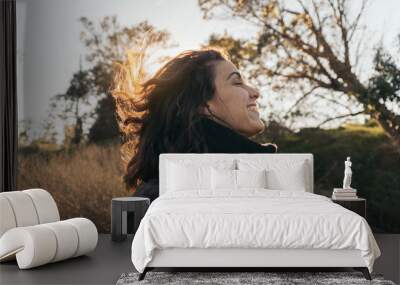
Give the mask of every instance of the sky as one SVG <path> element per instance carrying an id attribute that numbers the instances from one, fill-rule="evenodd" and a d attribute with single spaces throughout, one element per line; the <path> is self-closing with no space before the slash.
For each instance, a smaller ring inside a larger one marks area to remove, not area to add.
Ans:
<path id="1" fill-rule="evenodd" d="M 94 21 L 108 15 L 117 15 L 121 25 L 132 26 L 146 19 L 158 29 L 165 29 L 171 33 L 172 42 L 177 43 L 178 47 L 163 51 L 167 55 L 174 55 L 183 50 L 199 48 L 201 44 L 205 43 L 212 32 L 221 34 L 225 31 L 236 37 L 248 37 L 255 34 L 256 29 L 234 20 L 226 21 L 218 20 L 203 20 L 202 15 L 196 0 L 48 0 L 17 0 L 17 69 L 18 115 L 19 121 L 30 120 L 34 130 L 40 133 L 42 123 L 48 116 L 50 98 L 56 94 L 65 92 L 73 73 L 78 70 L 80 55 L 85 55 L 85 49 L 79 39 L 81 25 L 78 21 L 79 17 L 85 16 Z M 380 35 L 387 46 L 391 47 L 396 34 L 400 32 L 400 21 L 396 14 L 400 9 L 400 0 L 394 0 L 371 1 L 365 20 L 371 35 Z M 156 70 L 157 66 L 149 67 L 150 74 Z M 58 124 L 57 129 L 62 130 L 62 125 Z"/>

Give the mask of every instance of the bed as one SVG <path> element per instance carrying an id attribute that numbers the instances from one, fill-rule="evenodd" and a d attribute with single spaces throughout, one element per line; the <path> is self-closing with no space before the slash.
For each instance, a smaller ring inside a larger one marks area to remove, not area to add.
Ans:
<path id="1" fill-rule="evenodd" d="M 147 271 L 161 267 L 234 267 L 238 268 L 271 267 L 351 267 L 363 272 L 365 278 L 370 280 L 374 262 L 381 254 L 367 221 L 361 216 L 334 203 L 327 197 L 313 193 L 313 154 L 224 154 L 160 154 L 159 166 L 160 184 L 160 196 L 153 201 L 141 222 L 132 242 L 131 256 L 133 264 L 140 274 L 139 280 L 143 279 Z"/>

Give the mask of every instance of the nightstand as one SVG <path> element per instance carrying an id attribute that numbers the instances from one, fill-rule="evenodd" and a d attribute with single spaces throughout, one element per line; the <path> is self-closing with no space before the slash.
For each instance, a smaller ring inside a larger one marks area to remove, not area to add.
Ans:
<path id="1" fill-rule="evenodd" d="M 358 214 L 364 218 L 366 219 L 366 199 L 362 198 L 355 198 L 353 199 L 340 200 L 336 199 L 331 199 L 333 202 L 338 204 Z"/>
<path id="2" fill-rule="evenodd" d="M 150 204 L 150 199 L 142 197 L 121 197 L 117 198 L 113 198 L 111 202 L 111 235 L 112 241 L 122 241 L 126 239 L 128 234 L 135 234 L 138 227 L 148 208 Z"/>

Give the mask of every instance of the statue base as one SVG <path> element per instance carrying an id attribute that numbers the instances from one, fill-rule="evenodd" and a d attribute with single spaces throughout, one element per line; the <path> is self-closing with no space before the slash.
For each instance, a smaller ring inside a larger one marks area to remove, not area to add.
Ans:
<path id="1" fill-rule="evenodd" d="M 334 192 L 357 192 L 357 189 L 353 188 L 334 188 Z"/>

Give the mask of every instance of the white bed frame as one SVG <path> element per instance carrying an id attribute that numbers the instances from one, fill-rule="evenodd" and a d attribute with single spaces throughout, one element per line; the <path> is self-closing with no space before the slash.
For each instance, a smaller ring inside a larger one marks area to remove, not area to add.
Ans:
<path id="1" fill-rule="evenodd" d="M 272 267 L 353 267 L 354 269 L 362 271 L 366 279 L 371 280 L 369 272 L 365 262 L 362 258 L 360 250 L 300 249 L 279 249 L 229 248 L 224 249 L 209 248 L 205 249 L 195 248 L 170 248 L 155 250 L 153 258 L 148 264 L 143 273 L 139 276 L 139 280 L 143 279 L 147 271 L 160 267 L 166 268 L 177 267 L 233 267 L 237 268 Z M 208 153 L 202 154 L 173 154 L 169 153 L 160 155 L 159 164 L 159 192 L 161 196 L 166 190 L 165 186 L 167 179 L 166 166 L 167 160 L 186 159 L 199 159 L 208 161 L 212 160 L 246 158 L 255 158 L 287 160 L 305 160 L 307 165 L 307 184 L 306 191 L 313 193 L 313 154 L 247 154 L 243 153 L 237 154 L 212 154 Z"/>

